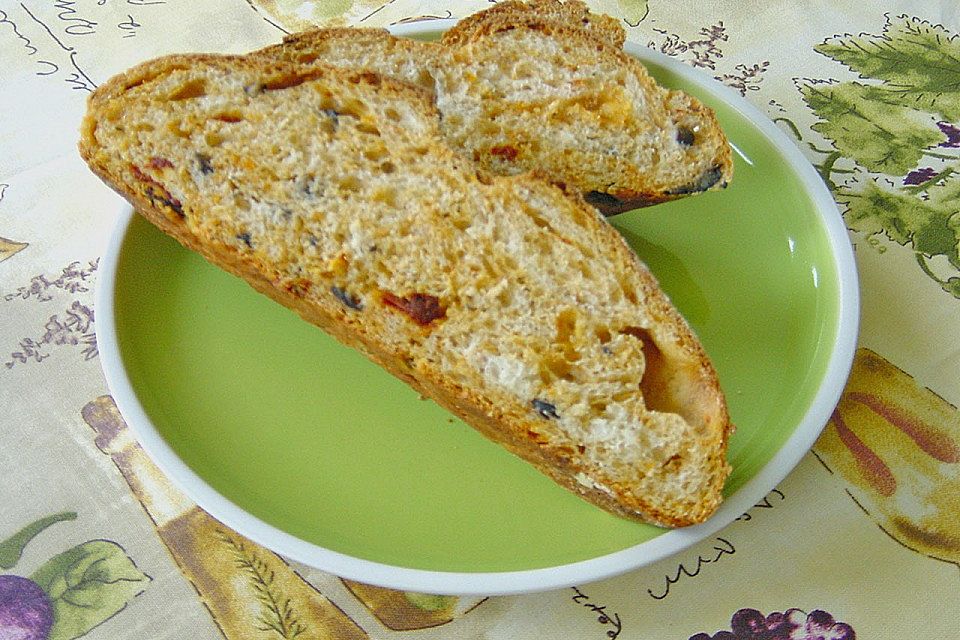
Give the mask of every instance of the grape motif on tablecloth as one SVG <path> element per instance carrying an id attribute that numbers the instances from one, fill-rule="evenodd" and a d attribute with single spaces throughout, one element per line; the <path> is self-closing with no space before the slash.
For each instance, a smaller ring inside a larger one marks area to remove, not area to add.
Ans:
<path id="1" fill-rule="evenodd" d="M 77 545 L 50 558 L 27 576 L 12 574 L 0 574 L 0 638 L 14 640 L 70 640 L 84 635 L 125 609 L 134 598 L 142 593 L 152 578 L 141 571 L 117 542 L 96 538 Z M 75 520 L 78 515 L 73 512 L 63 512 L 39 519 L 24 526 L 0 543 L 0 570 L 8 571 L 17 569 L 27 545 L 49 527 L 59 522 Z"/>
<path id="2" fill-rule="evenodd" d="M 697 633 L 688 640 L 855 640 L 856 636 L 854 629 L 847 623 L 836 621 L 832 615 L 822 610 L 814 610 L 809 613 L 797 608 L 790 608 L 783 612 L 773 612 L 766 615 L 755 609 L 743 608 L 732 615 L 730 631 L 722 630 L 711 635 L 707 633 Z"/>

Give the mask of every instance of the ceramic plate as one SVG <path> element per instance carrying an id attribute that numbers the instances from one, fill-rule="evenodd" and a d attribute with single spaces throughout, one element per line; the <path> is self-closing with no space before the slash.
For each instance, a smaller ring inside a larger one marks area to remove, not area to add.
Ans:
<path id="1" fill-rule="evenodd" d="M 588 582 L 653 562 L 701 540 L 739 516 L 781 480 L 813 443 L 838 399 L 849 369 L 856 339 L 858 300 L 854 261 L 843 222 L 828 191 L 792 142 L 758 111 L 707 76 L 647 49 L 629 46 L 663 84 L 686 90 L 713 106 L 736 151 L 735 179 L 728 189 L 620 215 L 613 220 L 699 334 L 718 371 L 737 429 L 728 449 L 733 469 L 720 511 L 706 524 L 672 532 L 611 516 L 572 495 L 360 356 L 160 233 L 127 209 L 122 215 L 101 268 L 98 296 L 98 337 L 107 378 L 118 405 L 147 452 L 183 490 L 216 518 L 269 548 L 314 567 L 367 583 L 432 593 L 485 594 L 533 591 Z M 433 23 L 402 31 L 406 36 L 435 37 L 448 23 Z"/>

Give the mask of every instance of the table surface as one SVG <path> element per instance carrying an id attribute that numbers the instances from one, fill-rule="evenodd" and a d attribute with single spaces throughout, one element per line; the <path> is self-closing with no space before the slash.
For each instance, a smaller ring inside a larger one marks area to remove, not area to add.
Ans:
<path id="1" fill-rule="evenodd" d="M 99 261 L 118 212 L 118 198 L 90 174 L 76 153 L 77 129 L 89 92 L 116 72 L 159 54 L 190 51 L 244 52 L 311 25 L 381 25 L 460 17 L 489 6 L 488 1 L 392 0 L 215 0 L 198 4 L 163 0 L 75 0 L 0 4 L 0 335 L 0 631 L 0 638 L 525 638 L 750 638 L 749 628 L 786 618 L 799 624 L 792 637 L 852 638 L 957 637 L 960 597 L 960 269 L 960 7 L 954 2 L 720 2 L 716 0 L 594 0 L 590 7 L 620 18 L 630 40 L 677 58 L 739 92 L 790 136 L 825 180 L 841 210 L 855 251 L 862 294 L 861 332 L 852 372 L 838 408 L 810 453 L 762 502 L 716 534 L 676 556 L 604 581 L 529 595 L 476 598 L 406 593 L 362 585 L 287 561 L 212 520 L 167 481 L 134 441 L 110 396 L 98 360 L 93 299 Z"/>

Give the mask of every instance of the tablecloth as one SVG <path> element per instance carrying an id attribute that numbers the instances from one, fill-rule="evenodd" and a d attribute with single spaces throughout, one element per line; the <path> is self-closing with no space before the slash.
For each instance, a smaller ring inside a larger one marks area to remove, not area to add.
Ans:
<path id="1" fill-rule="evenodd" d="M 793 627 L 794 638 L 960 638 L 960 298 L 960 7 L 955 2 L 642 0 L 594 0 L 590 6 L 621 19 L 629 38 L 708 73 L 762 110 L 796 143 L 833 192 L 855 250 L 862 295 L 861 332 L 852 373 L 839 405 L 810 454 L 760 503 L 716 534 L 673 557 L 611 579 L 542 593 L 482 598 L 408 593 L 359 584 L 284 559 L 213 520 L 166 480 L 132 438 L 106 387 L 98 358 L 93 298 L 99 262 L 115 219 L 117 200 L 86 168 L 76 153 L 77 130 L 90 91 L 113 74 L 139 61 L 165 53 L 189 51 L 244 52 L 311 25 L 386 25 L 467 15 L 490 5 L 487 1 L 391 0 L 214 0 L 197 4 L 175 0 L 4 0 L 0 5 L 0 520 L 0 638 L 544 638 L 689 639 L 787 637 L 760 630 Z"/>

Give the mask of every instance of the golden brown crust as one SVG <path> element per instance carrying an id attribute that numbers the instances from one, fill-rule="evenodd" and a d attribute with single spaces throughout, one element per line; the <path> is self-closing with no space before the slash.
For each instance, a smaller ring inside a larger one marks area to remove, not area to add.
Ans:
<path id="1" fill-rule="evenodd" d="M 445 45 L 462 45 L 500 28 L 512 28 L 521 22 L 528 21 L 541 24 L 550 23 L 577 28 L 589 36 L 609 43 L 621 49 L 625 41 L 625 31 L 616 19 L 608 15 L 592 13 L 586 4 L 578 0 L 505 0 L 489 8 L 466 17 L 445 33 L 441 41 Z"/>

